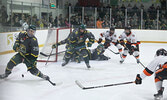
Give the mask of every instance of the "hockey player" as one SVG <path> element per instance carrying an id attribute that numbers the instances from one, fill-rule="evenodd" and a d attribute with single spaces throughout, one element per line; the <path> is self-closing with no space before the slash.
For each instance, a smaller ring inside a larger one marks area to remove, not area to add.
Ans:
<path id="1" fill-rule="evenodd" d="M 99 44 L 96 49 L 91 49 L 93 50 L 89 49 L 88 48 L 89 58 L 91 60 L 100 60 L 98 61 L 102 60 L 106 60 L 110 59 L 110 58 L 104 55 L 104 50 L 105 52 L 104 47 L 104 45 L 103 44 Z"/>
<path id="2" fill-rule="evenodd" d="M 119 43 L 117 39 L 116 33 L 115 32 L 115 28 L 113 27 L 111 27 L 109 31 L 104 32 L 100 34 L 100 38 L 99 39 L 98 44 L 102 42 L 102 38 L 104 37 L 105 39 L 105 41 L 104 46 L 106 50 L 110 45 L 110 43 L 112 43 L 117 47 L 120 54 L 121 54 L 122 50 L 122 47 Z"/>
<path id="3" fill-rule="evenodd" d="M 145 77 L 150 76 L 154 73 L 155 73 L 155 83 L 158 93 L 156 94 L 154 94 L 155 100 L 159 100 L 161 99 L 163 95 L 164 87 L 162 87 L 163 80 L 166 79 L 167 79 L 167 51 L 164 49 L 158 49 L 156 52 L 155 58 L 151 61 L 141 74 L 137 74 L 135 82 L 137 84 L 142 84 L 142 81 Z"/>
<path id="4" fill-rule="evenodd" d="M 69 45 L 65 53 L 65 62 L 61 64 L 63 65 L 61 66 L 65 66 L 69 61 L 74 52 L 79 51 L 79 52 L 82 56 L 86 64 L 87 68 L 90 68 L 89 61 L 89 59 L 86 47 L 85 42 L 88 37 L 89 41 L 87 44 L 88 47 L 91 47 L 94 42 L 94 38 L 95 39 L 93 34 L 87 30 L 86 31 L 86 26 L 82 24 L 81 26 L 80 24 L 80 27 L 74 30 L 71 34 L 68 41 L 69 43 Z"/>
<path id="5" fill-rule="evenodd" d="M 130 27 L 125 27 L 125 30 L 119 37 L 120 44 L 124 46 L 124 52 L 122 53 L 120 63 L 123 63 L 128 53 L 128 51 L 131 56 L 133 54 L 137 61 L 137 63 L 140 63 L 139 56 L 139 46 L 140 42 L 136 40 L 138 39 L 137 38 L 135 34 L 133 33 L 132 32 Z M 124 41 L 126 40 L 126 42 L 127 40 L 126 45 Z"/>
<path id="6" fill-rule="evenodd" d="M 12 69 L 16 66 L 21 63 L 24 63 L 27 67 L 28 71 L 30 71 L 30 73 L 41 78 L 46 79 L 44 80 L 49 80 L 49 77 L 48 76 L 43 74 L 38 70 L 36 66 L 39 50 L 38 42 L 36 37 L 34 36 L 36 31 L 36 27 L 34 25 L 30 25 L 26 32 L 20 32 L 14 44 L 13 49 L 15 52 L 19 52 L 17 54 L 12 57 L 8 63 L 4 74 L 0 75 L 0 79 L 2 79 L 6 78 L 12 73 Z"/>

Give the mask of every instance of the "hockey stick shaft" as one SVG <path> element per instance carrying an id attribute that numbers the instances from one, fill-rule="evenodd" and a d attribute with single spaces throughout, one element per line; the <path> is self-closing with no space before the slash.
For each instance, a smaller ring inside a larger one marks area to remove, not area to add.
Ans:
<path id="1" fill-rule="evenodd" d="M 51 57 L 53 55 L 57 55 L 66 51 L 62 51 L 60 52 L 51 54 Z M 49 55 L 42 52 L 40 52 L 40 54 L 46 57 L 50 56 Z"/>
<path id="2" fill-rule="evenodd" d="M 103 85 L 95 86 L 85 87 L 81 85 L 79 81 L 76 81 L 76 84 L 81 88 L 84 90 L 88 89 L 101 88 L 106 87 L 115 86 L 122 85 L 136 83 L 134 81 L 121 83 L 113 84 Z"/>
<path id="3" fill-rule="evenodd" d="M 115 52 L 108 48 L 107 47 L 108 50 L 115 54 L 119 54 L 119 52 Z"/>
<path id="4" fill-rule="evenodd" d="M 56 86 L 56 83 L 53 83 L 50 79 L 48 80 L 49 82 L 50 83 L 54 86 Z"/>
<path id="5" fill-rule="evenodd" d="M 52 49 L 49 56 L 48 57 L 47 61 L 46 61 L 45 65 L 47 65 L 48 62 L 53 51 L 53 49 Z"/>

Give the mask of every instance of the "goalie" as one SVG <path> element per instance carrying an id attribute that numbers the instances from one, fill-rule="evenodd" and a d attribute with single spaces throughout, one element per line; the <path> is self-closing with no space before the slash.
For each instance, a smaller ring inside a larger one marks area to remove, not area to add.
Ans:
<path id="1" fill-rule="evenodd" d="M 87 44 L 87 47 L 91 47 L 94 42 L 95 39 L 93 34 L 87 30 L 86 31 L 86 26 L 82 24 L 81 26 L 80 24 L 80 27 L 76 29 L 71 33 L 70 34 L 66 41 L 68 45 L 67 47 L 66 45 L 66 49 L 67 49 L 65 53 L 64 59 L 64 63 L 63 61 L 62 66 L 66 66 L 64 65 L 68 64 L 69 61 L 74 53 L 77 52 L 82 55 L 83 59 L 84 60 L 87 67 L 88 68 L 90 68 L 89 62 L 89 58 L 88 53 L 87 51 L 85 42 L 88 37 L 89 41 Z M 52 48 L 56 47 L 53 44 Z"/>

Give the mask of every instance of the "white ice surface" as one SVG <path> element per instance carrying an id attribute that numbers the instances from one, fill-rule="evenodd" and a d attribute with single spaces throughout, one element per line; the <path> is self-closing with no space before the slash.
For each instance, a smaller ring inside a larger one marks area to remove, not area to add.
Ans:
<path id="1" fill-rule="evenodd" d="M 62 60 L 58 62 L 52 63 L 48 63 L 47 67 L 44 63 L 38 63 L 37 65 L 39 69 L 45 74 L 49 75 L 53 82 L 63 82 L 63 84 L 58 86 L 52 86 L 50 83 L 32 75 L 28 72 L 25 65 L 21 64 L 14 68 L 11 75 L 6 79 L 0 81 L 0 100 L 153 100 L 153 94 L 156 93 L 156 89 L 154 81 L 154 75 L 143 80 L 142 85 L 129 84 L 127 85 L 115 86 L 102 88 L 87 90 L 83 90 L 75 84 L 75 80 L 79 80 L 84 86 L 89 86 L 109 84 L 125 82 L 130 81 L 134 81 L 137 74 L 143 72 L 143 67 L 139 64 L 137 64 L 134 57 L 128 55 L 124 63 L 119 65 L 120 56 L 114 54 L 106 49 L 105 55 L 106 55 L 112 58 L 107 61 L 89 61 L 92 68 L 91 70 L 87 70 L 84 62 L 77 64 L 79 63 L 70 62 L 66 67 L 61 67 Z M 162 48 L 167 49 L 167 44 L 140 44 L 140 58 L 142 63 L 146 66 L 153 58 L 157 49 Z M 14 54 L 0 55 L 0 74 L 3 74 L 7 63 Z M 163 100 L 167 100 L 167 81 L 164 81 L 163 87 L 165 87 L 164 98 Z M 114 51 L 118 50 L 113 46 L 109 47 Z M 24 74 L 24 77 L 21 75 Z M 96 46 L 97 44 L 93 45 Z"/>

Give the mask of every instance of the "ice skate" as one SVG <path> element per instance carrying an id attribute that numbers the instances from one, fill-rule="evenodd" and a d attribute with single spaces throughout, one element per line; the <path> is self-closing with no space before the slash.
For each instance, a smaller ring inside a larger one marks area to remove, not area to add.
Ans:
<path id="1" fill-rule="evenodd" d="M 90 63 L 86 63 L 87 68 L 90 69 L 92 67 L 88 64 Z"/>
<path id="2" fill-rule="evenodd" d="M 163 88 L 162 86 L 161 90 L 159 90 L 157 94 L 154 94 L 154 100 L 161 100 L 163 97 L 164 86 Z"/>
<path id="3" fill-rule="evenodd" d="M 122 58 L 120 61 L 120 63 L 121 65 L 124 61 Z"/>
<path id="4" fill-rule="evenodd" d="M 5 74 L 0 75 L 0 79 L 4 79 L 8 77 L 8 76 L 5 72 Z"/>
<path id="5" fill-rule="evenodd" d="M 62 63 L 62 67 L 68 64 L 69 63 L 65 61 Z"/>

